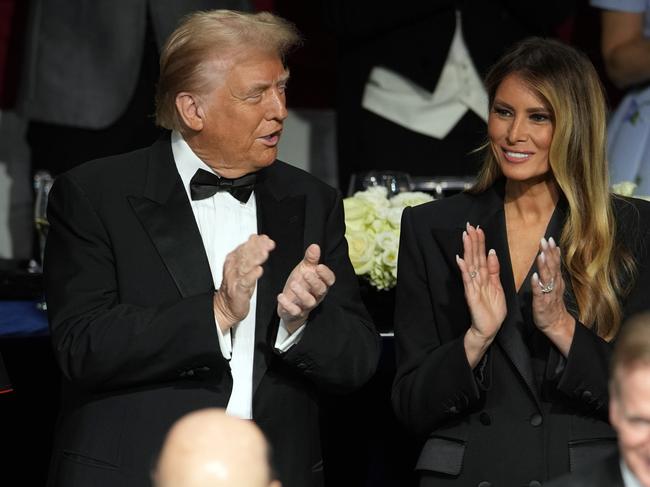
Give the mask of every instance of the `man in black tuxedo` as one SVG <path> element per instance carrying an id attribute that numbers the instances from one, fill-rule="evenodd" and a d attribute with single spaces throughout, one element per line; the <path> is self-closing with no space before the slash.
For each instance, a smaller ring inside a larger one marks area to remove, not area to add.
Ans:
<path id="1" fill-rule="evenodd" d="M 341 200 L 336 191 L 305 173 L 275 159 L 286 111 L 285 92 L 288 76 L 283 57 L 300 39 L 291 24 L 269 13 L 249 14 L 221 10 L 192 14 L 173 33 L 162 51 L 156 122 L 173 132 L 146 149 L 84 164 L 59 177 L 51 190 L 45 276 L 53 346 L 64 376 L 63 407 L 53 454 L 50 484 L 65 486 L 147 486 L 149 472 L 164 436 L 174 421 L 189 411 L 207 407 L 225 407 L 230 414 L 255 420 L 270 440 L 279 477 L 285 487 L 310 487 L 323 483 L 318 424 L 318 396 L 327 391 L 352 391 L 370 378 L 378 362 L 379 338 L 360 300 L 355 275 L 348 259 Z"/>
<path id="2" fill-rule="evenodd" d="M 634 316 L 625 324 L 617 341 L 611 363 L 609 419 L 618 436 L 619 453 L 608 457 L 585 470 L 564 476 L 547 484 L 547 487 L 650 487 L 650 312 Z"/>

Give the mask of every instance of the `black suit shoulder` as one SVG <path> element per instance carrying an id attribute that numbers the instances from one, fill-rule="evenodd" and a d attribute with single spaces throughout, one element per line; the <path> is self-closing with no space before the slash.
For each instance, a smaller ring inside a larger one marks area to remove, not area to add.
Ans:
<path id="1" fill-rule="evenodd" d="M 481 193 L 475 194 L 467 192 L 463 192 L 453 196 L 436 200 L 407 209 L 412 219 L 416 228 L 439 229 L 464 227 L 467 221 L 468 214 L 472 214 L 471 209 L 478 205 L 489 204 L 490 195 L 486 193 Z"/>
<path id="2" fill-rule="evenodd" d="M 292 195 L 296 194 L 305 193 L 322 195 L 332 199 L 340 195 L 339 191 L 324 182 L 311 174 L 301 169 L 280 160 L 276 160 L 271 166 L 260 171 L 267 174 L 271 186 L 278 186 L 286 189 L 287 193 Z"/>

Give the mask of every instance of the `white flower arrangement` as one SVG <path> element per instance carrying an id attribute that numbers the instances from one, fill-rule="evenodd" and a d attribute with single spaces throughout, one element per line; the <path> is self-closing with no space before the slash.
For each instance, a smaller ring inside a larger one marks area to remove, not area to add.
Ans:
<path id="1" fill-rule="evenodd" d="M 395 286 L 397 277 L 397 263 L 401 217 L 404 207 L 414 206 L 433 200 L 432 196 L 422 192 L 402 192 L 389 199 L 387 188 L 379 186 L 375 186 L 357 193 L 343 200 L 345 215 L 346 231 L 345 235 L 349 246 L 349 256 L 356 274 L 367 278 L 373 286 L 380 290 L 390 289 Z"/>

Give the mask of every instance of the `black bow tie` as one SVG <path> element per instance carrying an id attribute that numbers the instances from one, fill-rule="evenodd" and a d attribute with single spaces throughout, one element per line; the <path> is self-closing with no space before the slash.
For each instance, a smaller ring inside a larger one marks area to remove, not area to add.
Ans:
<path id="1" fill-rule="evenodd" d="M 200 200 L 208 198 L 220 191 L 226 191 L 241 202 L 246 204 L 253 190 L 256 177 L 254 173 L 245 175 L 235 179 L 222 178 L 212 173 L 202 169 L 198 169 L 190 181 L 190 191 L 192 200 Z"/>

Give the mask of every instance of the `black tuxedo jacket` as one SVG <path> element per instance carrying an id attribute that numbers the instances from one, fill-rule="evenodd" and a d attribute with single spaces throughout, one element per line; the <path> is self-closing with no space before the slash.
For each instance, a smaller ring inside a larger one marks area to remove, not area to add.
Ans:
<path id="1" fill-rule="evenodd" d="M 465 193 L 406 210 L 403 216 L 399 263 L 395 326 L 398 367 L 393 390 L 393 402 L 398 418 L 426 440 L 417 467 L 422 473 L 422 485 L 476 485 L 483 481 L 498 485 L 526 485 L 533 481 L 540 482 L 574 469 L 615 448 L 615 434 L 607 422 L 608 397 L 607 382 L 611 345 L 581 323 L 577 324 L 572 345 L 567 359 L 535 328 L 530 315 L 530 272 L 518 296 L 515 287 L 509 257 L 503 207 L 503 180 L 484 193 L 473 195 Z M 479 365 L 473 371 L 466 360 L 463 337 L 471 321 L 455 256 L 462 255 L 462 234 L 467 221 L 485 230 L 487 249 L 494 248 L 499 259 L 501 280 L 507 299 L 508 314 L 494 342 Z M 641 200 L 616 198 L 615 205 L 619 241 L 630 249 L 639 264 L 636 285 L 624 301 L 624 310 L 627 315 L 649 308 L 648 291 L 650 287 L 650 203 Z M 558 241 L 565 216 L 566 205 L 559 202 L 545 235 Z M 569 310 L 575 305 L 570 288 L 565 297 Z"/>
<path id="2" fill-rule="evenodd" d="M 594 464 L 588 468 L 574 474 L 568 474 L 548 483 L 543 484 L 546 487 L 625 487 L 620 467 L 620 458 L 618 454 L 614 454 Z"/>
<path id="3" fill-rule="evenodd" d="M 56 357 L 64 375 L 63 408 L 53 454 L 51 486 L 147 486 L 149 472 L 168 427 L 183 414 L 202 407 L 225 407 L 233 386 L 229 365 L 220 352 L 212 307 L 213 281 L 199 232 L 172 155 L 170 141 L 166 138 L 143 150 L 88 163 L 58 177 L 52 189 L 48 216 L 52 227 L 47 241 L 45 278 L 52 339 Z M 260 171 L 256 189 L 259 232 L 269 235 L 277 244 L 266 265 L 258 286 L 253 384 L 253 417 L 273 444 L 276 466 L 285 487 L 308 487 L 323 481 L 318 428 L 318 395 L 323 391 L 347 391 L 359 387 L 373 374 L 378 358 L 378 336 L 360 300 L 355 276 L 348 259 L 341 201 L 336 191 L 301 171 L 279 161 Z M 311 242 L 321 245 L 323 261 L 338 277 L 323 303 L 312 312 L 300 342 L 283 355 L 273 349 L 279 321 L 276 311 L 276 296 Z"/>

